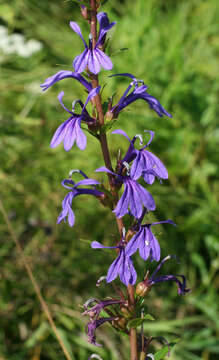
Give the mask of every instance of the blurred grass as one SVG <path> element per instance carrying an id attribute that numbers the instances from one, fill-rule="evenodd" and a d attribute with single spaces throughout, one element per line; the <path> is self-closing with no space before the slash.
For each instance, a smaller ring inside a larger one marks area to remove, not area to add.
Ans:
<path id="1" fill-rule="evenodd" d="M 117 21 L 109 47 L 114 66 L 113 72 L 132 72 L 136 77 L 144 79 L 150 90 L 173 115 L 173 119 L 159 118 L 141 102 L 132 105 L 122 114 L 116 127 L 125 129 L 130 136 L 148 129 L 155 130 L 155 138 L 150 149 L 163 160 L 169 171 L 169 181 L 162 184 L 155 183 L 150 189 L 157 203 L 157 211 L 151 215 L 151 220 L 172 218 L 178 225 L 177 229 L 161 225 L 156 232 L 162 247 L 163 256 L 171 253 L 180 257 L 181 264 L 168 263 L 163 271 L 167 273 L 185 273 L 192 291 L 187 297 L 177 297 L 174 284 L 164 284 L 155 288 L 148 297 L 148 309 L 158 321 L 149 324 L 148 334 L 166 336 L 170 340 L 180 335 L 180 340 L 172 352 L 170 359 L 179 360 L 217 360 L 219 356 L 218 290 L 219 286 L 219 204 L 218 159 L 219 155 L 218 98 L 219 87 L 218 68 L 219 36 L 218 20 L 219 10 L 218 1 L 187 0 L 155 0 L 121 1 L 111 0 L 102 8 L 109 13 L 110 19 Z M 113 216 L 92 199 L 78 198 L 74 203 L 76 224 L 73 230 L 63 223 L 57 227 L 55 223 L 65 191 L 59 184 L 71 168 L 81 168 L 92 178 L 94 169 L 103 164 L 97 155 L 100 146 L 88 135 L 88 148 L 83 153 L 76 148 L 67 153 L 61 147 L 51 150 L 49 144 L 53 132 L 66 117 L 58 103 L 57 96 L 61 89 L 65 91 L 66 103 L 70 104 L 75 99 L 85 96 L 76 82 L 65 80 L 44 94 L 38 88 L 45 78 L 62 69 L 71 70 L 73 57 L 82 51 L 81 41 L 68 26 L 69 19 L 78 21 L 85 33 L 88 29 L 80 19 L 78 7 L 72 1 L 12 0 L 7 3 L 0 2 L 0 23 L 9 28 L 9 33 L 22 33 L 26 39 L 36 39 L 43 44 L 42 50 L 25 59 L 15 54 L 0 53 L 0 83 L 1 101 L 0 125 L 1 197 L 44 295 L 54 315 L 56 323 L 72 354 L 72 359 L 87 359 L 91 352 L 96 352 L 106 359 L 128 359 L 128 345 L 126 337 L 122 337 L 106 325 L 98 333 L 99 340 L 106 346 L 102 349 L 96 349 L 86 341 L 84 330 L 85 319 L 81 317 L 79 305 L 90 297 L 106 296 L 111 288 L 95 288 L 96 279 L 105 272 L 113 257 L 109 251 L 109 261 L 105 253 L 92 251 L 89 246 L 91 240 L 111 241 L 116 231 Z M 0 250 L 0 360 L 43 359 L 65 359 L 50 330 L 3 221 L 0 224 L 1 243 Z M 103 72 L 100 79 L 107 84 L 103 94 L 106 98 L 116 91 L 115 98 L 119 97 L 128 84 L 123 78 L 108 78 L 108 72 Z M 120 147 L 124 152 L 128 142 L 113 134 L 109 139 L 111 151 L 115 155 Z M 144 270 L 144 264 L 136 255 L 135 263 L 141 275 Z"/>

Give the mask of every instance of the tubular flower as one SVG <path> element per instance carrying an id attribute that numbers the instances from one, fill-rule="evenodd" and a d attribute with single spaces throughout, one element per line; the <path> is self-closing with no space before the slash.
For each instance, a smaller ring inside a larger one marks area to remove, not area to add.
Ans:
<path id="1" fill-rule="evenodd" d="M 141 135 L 137 135 L 131 140 L 125 132 L 121 129 L 117 129 L 111 133 L 114 134 L 118 134 L 122 135 L 127 138 L 130 143 L 127 153 L 122 161 L 128 163 L 132 162 L 131 170 L 130 171 L 130 175 L 133 180 L 137 180 L 142 176 L 145 182 L 149 184 L 153 183 L 156 177 L 160 179 L 168 179 L 168 173 L 166 168 L 159 158 L 152 153 L 147 150 L 146 149 L 152 141 L 154 136 L 154 132 L 149 130 L 145 130 L 145 132 L 149 132 L 150 138 L 148 142 L 141 148 L 139 150 L 134 147 L 135 142 L 139 137 L 141 146 L 143 143 Z"/>
<path id="2" fill-rule="evenodd" d="M 154 200 L 151 194 L 142 186 L 135 181 L 130 175 L 123 176 L 112 172 L 104 166 L 94 171 L 99 172 L 106 172 L 111 174 L 115 176 L 115 182 L 119 184 L 124 184 L 124 191 L 116 206 L 116 207 L 113 211 L 116 215 L 118 219 L 122 217 L 130 211 L 133 216 L 138 219 L 141 217 L 142 211 L 143 206 L 148 210 L 153 211 L 156 207 Z"/>
<path id="3" fill-rule="evenodd" d="M 53 85 L 61 80 L 68 78 L 72 78 L 77 80 L 78 81 L 89 91 L 93 90 L 92 89 L 92 86 L 90 82 L 89 82 L 81 75 L 77 73 L 71 71 L 61 70 L 52 76 L 48 77 L 43 84 L 40 85 L 40 86 L 44 92 L 46 90 L 49 88 Z"/>
<path id="4" fill-rule="evenodd" d="M 152 260 L 159 261 L 160 259 L 160 246 L 158 241 L 154 235 L 151 230 L 151 226 L 152 226 L 164 223 L 169 223 L 173 225 L 175 225 L 172 220 L 165 220 L 167 221 L 162 221 L 149 224 L 141 225 L 139 229 L 135 235 L 131 238 L 126 247 L 126 254 L 129 256 L 133 255 L 138 249 L 140 255 L 143 260 L 147 260 L 150 256 L 151 262 Z"/>
<path id="5" fill-rule="evenodd" d="M 116 279 L 117 276 L 119 276 L 121 281 L 127 286 L 128 286 L 128 284 L 134 285 L 137 279 L 137 274 L 133 265 L 133 263 L 131 259 L 125 252 L 125 243 L 122 239 L 118 246 L 108 247 L 104 246 L 100 243 L 96 241 L 95 241 L 91 243 L 91 247 L 94 249 L 106 248 L 111 249 L 119 249 L 119 253 L 118 257 L 114 260 L 110 267 L 109 267 L 106 279 L 107 283 L 111 282 Z"/>
<path id="6" fill-rule="evenodd" d="M 73 107 L 73 112 L 67 109 L 62 101 L 64 94 L 63 90 L 58 96 L 58 98 L 61 105 L 67 112 L 71 114 L 70 118 L 68 118 L 65 122 L 60 125 L 54 134 L 52 139 L 50 145 L 53 148 L 57 146 L 63 141 L 65 151 L 69 151 L 76 141 L 77 147 L 81 150 L 85 150 L 87 143 L 87 139 L 85 135 L 81 129 L 81 122 L 89 123 L 93 123 L 96 121 L 87 113 L 86 106 L 91 99 L 98 94 L 100 90 L 100 86 L 91 90 L 84 105 L 80 100 L 74 102 L 80 104 L 82 110 L 81 114 L 76 114 Z"/>
<path id="7" fill-rule="evenodd" d="M 106 35 L 109 30 L 117 23 L 115 22 L 110 23 L 108 18 L 107 13 L 103 12 L 99 12 L 97 15 L 97 19 L 99 23 L 99 34 L 98 41 L 100 46 L 104 45 L 106 39 Z"/>
<path id="8" fill-rule="evenodd" d="M 115 319 L 113 318 L 115 317 L 110 317 L 106 318 L 102 317 L 103 318 L 97 318 L 99 319 L 91 320 L 88 324 L 87 322 L 86 328 L 86 332 L 88 336 L 88 340 L 91 344 L 96 346 L 98 347 L 102 347 L 102 345 L 96 342 L 96 337 L 95 333 L 96 329 L 104 323 L 106 322 L 110 322 Z"/>
<path id="9" fill-rule="evenodd" d="M 100 311 L 104 309 L 111 306 L 123 303 L 125 301 L 121 300 L 112 300 L 114 299 L 104 300 L 100 301 L 100 300 L 94 298 L 90 298 L 84 305 L 85 310 L 83 314 L 84 315 L 89 315 L 90 317 L 90 321 L 86 326 L 86 331 L 88 335 L 89 339 L 88 341 L 93 344 L 97 346 L 102 346 L 96 342 L 96 338 L 95 333 L 96 328 L 103 324 L 105 322 L 114 320 L 114 317 L 108 318 L 103 318 L 105 317 L 99 318 Z M 90 307 L 93 303 L 97 303 L 96 304 Z"/>
<path id="10" fill-rule="evenodd" d="M 111 75 L 112 76 L 125 76 L 131 78 L 132 80 L 128 87 L 119 101 L 111 110 L 111 111 L 116 119 L 117 118 L 120 112 L 129 105 L 133 102 L 139 99 L 141 99 L 147 102 L 152 110 L 154 110 L 161 118 L 164 114 L 165 115 L 169 117 L 173 116 L 165 110 L 160 103 L 156 98 L 152 96 L 146 91 L 148 87 L 146 86 L 142 80 L 139 80 L 135 78 L 132 74 L 126 73 L 121 73 L 123 74 L 119 74 Z M 130 92 L 131 88 L 133 88 L 134 86 L 134 89 Z"/>
<path id="11" fill-rule="evenodd" d="M 115 300 L 111 299 L 107 300 L 99 300 L 94 298 L 90 298 L 84 305 L 84 308 L 85 310 L 82 315 L 89 315 L 91 318 L 98 317 L 101 311 L 102 310 L 107 307 L 115 304 L 119 304 L 125 302 L 122 300 Z M 96 304 L 90 307 L 91 303 L 92 305 L 93 303 L 97 303 Z"/>
<path id="12" fill-rule="evenodd" d="M 186 288 L 186 277 L 183 275 L 166 275 L 156 276 L 158 271 L 159 271 L 165 262 L 170 259 L 175 258 L 175 256 L 167 255 L 169 256 L 165 257 L 157 267 L 153 274 L 152 275 L 148 280 L 147 277 L 144 281 L 145 285 L 149 287 L 150 287 L 155 284 L 160 282 L 171 281 L 175 281 L 178 287 L 178 294 L 181 295 L 186 295 L 186 293 L 190 292 L 190 289 Z M 180 277 L 180 281 L 179 279 Z"/>
<path id="13" fill-rule="evenodd" d="M 95 189 L 95 186 L 96 185 L 100 184 L 99 182 L 93 179 L 86 178 L 76 183 L 70 179 L 66 179 L 62 181 L 62 185 L 66 188 L 71 190 L 65 197 L 62 203 L 62 210 L 59 216 L 58 215 L 57 223 L 59 223 L 67 218 L 70 226 L 73 227 L 75 222 L 75 218 L 74 213 L 71 207 L 73 199 L 77 196 L 80 195 L 86 194 L 90 195 L 97 196 L 97 197 L 103 195 L 103 193 Z M 90 186 L 90 185 L 94 186 L 94 188 L 91 189 L 87 188 L 82 188 L 79 186 Z M 79 172 L 83 175 L 84 175 L 80 170 Z"/>
<path id="14" fill-rule="evenodd" d="M 97 18 L 99 22 L 99 34 L 97 42 L 93 49 L 92 42 L 92 38 L 90 34 L 89 41 L 89 47 L 83 38 L 81 30 L 79 26 L 76 22 L 71 21 L 70 26 L 75 33 L 79 35 L 85 46 L 85 50 L 79 55 L 75 58 L 73 62 L 73 66 L 76 72 L 79 73 L 83 72 L 87 66 L 91 73 L 97 74 L 100 72 L 101 66 L 106 70 L 110 70 L 114 67 L 110 59 L 103 51 L 98 48 L 102 46 L 105 40 L 106 34 L 115 24 L 115 22 L 109 23 L 109 21 L 106 13 L 102 12 L 98 14 Z"/>

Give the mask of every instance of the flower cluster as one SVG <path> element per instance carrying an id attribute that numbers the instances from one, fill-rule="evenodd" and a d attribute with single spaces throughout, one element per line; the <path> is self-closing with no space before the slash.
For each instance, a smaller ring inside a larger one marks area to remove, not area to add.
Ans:
<path id="1" fill-rule="evenodd" d="M 115 185 L 118 189 L 124 184 L 124 191 L 113 211 L 118 219 L 128 214 L 139 222 L 134 230 L 135 234 L 128 243 L 122 239 L 117 246 L 109 248 L 119 249 L 119 255 L 110 267 L 107 276 L 107 282 L 114 280 L 118 274 L 125 285 L 135 284 L 137 277 L 131 258 L 138 249 L 143 260 L 151 259 L 156 261 L 160 261 L 160 247 L 158 241 L 151 231 L 151 227 L 157 224 L 168 223 L 175 224 L 170 220 L 141 225 L 141 219 L 146 212 L 155 210 L 156 206 L 153 197 L 149 191 L 137 181 L 142 178 L 146 185 L 152 185 L 155 179 L 164 180 L 168 178 L 167 169 L 158 157 L 147 150 L 154 136 L 154 131 L 145 130 L 150 136 L 149 140 L 143 145 L 143 137 L 138 134 L 131 139 L 123 130 L 117 129 L 111 133 L 124 136 L 129 142 L 129 147 L 123 159 L 118 162 L 116 172 L 103 166 L 94 171 L 99 172 L 106 172 L 112 176 Z M 58 99 L 61 105 L 71 116 L 59 126 L 52 138 L 50 147 L 56 147 L 63 141 L 65 151 L 69 151 L 76 141 L 78 148 L 82 150 L 86 149 L 87 139 L 81 128 L 82 122 L 88 126 L 97 122 L 97 118 L 90 115 L 86 109 L 87 104 L 100 93 L 100 86 L 93 88 L 91 83 L 80 73 L 87 69 L 91 73 L 95 74 L 99 73 L 101 66 L 109 71 L 113 66 L 110 59 L 102 50 L 106 37 L 107 32 L 114 26 L 115 22 L 110 23 L 106 13 L 101 12 L 96 16 L 99 23 L 99 33 L 97 43 L 93 46 L 92 37 L 89 37 L 89 47 L 83 37 L 79 25 L 71 20 L 70 26 L 81 38 L 86 49 L 75 58 L 73 64 L 75 72 L 62 70 L 45 80 L 41 87 L 46 90 L 59 81 L 68 78 L 72 78 L 80 82 L 89 94 L 84 104 L 81 100 L 76 100 L 73 104 L 73 109 L 69 110 L 63 103 L 64 91 L 60 92 Z M 139 99 L 146 101 L 152 109 L 160 116 L 171 116 L 154 97 L 148 94 L 146 85 L 130 73 L 113 74 L 112 76 L 124 76 L 132 80 L 117 104 L 113 105 L 110 110 L 113 118 L 117 118 L 120 112 L 129 105 Z M 65 179 L 61 184 L 70 191 L 63 200 L 62 209 L 57 221 L 59 223 L 67 218 L 70 226 L 74 225 L 75 219 L 72 207 L 72 201 L 78 195 L 87 194 L 99 197 L 104 195 L 95 187 L 100 184 L 97 180 L 86 178 L 76 183 L 71 179 Z M 91 247 L 96 248 L 106 247 L 94 241 Z M 75 112 L 76 103 L 82 108 L 80 113 Z M 140 141 L 140 149 L 135 146 L 136 140 Z M 85 188 L 80 186 L 92 186 L 92 188 Z"/>
<path id="2" fill-rule="evenodd" d="M 150 223 L 143 223 L 146 214 L 156 209 L 154 198 L 146 187 L 152 185 L 156 178 L 160 181 L 168 179 L 167 169 L 160 159 L 148 149 L 154 137 L 154 131 L 145 129 L 145 134 L 150 137 L 144 142 L 142 135 L 138 134 L 131 139 L 123 130 L 117 129 L 111 133 L 120 135 L 126 138 L 129 144 L 124 157 L 118 159 L 115 169 L 111 168 L 110 161 L 105 161 L 105 165 L 95 170 L 96 173 L 105 172 L 110 179 L 110 189 L 113 200 L 114 208 L 112 209 L 112 202 L 107 195 L 104 185 L 94 179 L 89 178 L 80 170 L 71 170 L 69 179 L 63 179 L 62 186 L 69 190 L 62 203 L 62 210 L 57 220 L 57 224 L 67 219 L 70 226 L 74 226 L 75 218 L 72 208 L 73 199 L 79 195 L 92 195 L 111 208 L 117 219 L 119 221 L 125 216 L 129 217 L 129 231 L 132 237 L 126 236 L 124 228 L 119 240 L 115 246 L 105 246 L 99 242 L 93 241 L 90 246 L 94 249 L 114 249 L 117 254 L 116 258 L 109 267 L 105 280 L 110 283 L 119 277 L 122 283 L 128 287 L 130 285 L 134 286 L 137 280 L 137 273 L 134 267 L 132 257 L 138 250 L 140 257 L 145 260 L 160 262 L 161 252 L 159 243 L 152 231 L 152 227 L 165 223 L 175 225 L 171 219 Z M 105 53 L 107 40 L 107 34 L 116 22 L 110 22 L 106 12 L 100 12 L 96 15 L 99 27 L 96 41 L 96 31 L 88 36 L 88 44 L 84 39 L 79 25 L 75 21 L 70 21 L 70 27 L 81 39 L 84 45 L 84 51 L 75 57 L 73 63 L 74 71 L 61 70 L 54 75 L 47 78 L 41 86 L 44 91 L 60 81 L 68 78 L 76 80 L 81 84 L 87 93 L 86 101 L 75 100 L 70 111 L 63 102 L 64 91 L 59 92 L 58 99 L 62 107 L 71 116 L 58 127 L 53 136 L 50 144 L 51 148 L 57 147 L 62 141 L 65 151 L 70 151 L 75 143 L 80 150 L 85 150 L 87 143 L 87 138 L 82 129 L 82 125 L 101 142 L 103 154 L 108 151 L 103 124 L 100 120 L 100 113 L 98 109 L 97 100 L 102 108 L 100 94 L 103 90 L 99 84 L 97 75 L 102 68 L 109 70 L 113 69 L 113 64 L 109 56 Z M 147 103 L 152 110 L 160 117 L 164 116 L 173 117 L 164 108 L 157 99 L 148 93 L 148 89 L 143 80 L 139 80 L 133 75 L 129 73 L 112 74 L 111 76 L 120 76 L 130 79 L 130 83 L 118 102 L 113 104 L 110 98 L 105 116 L 109 122 L 118 118 L 120 113 L 128 106 L 140 99 Z M 101 317 L 100 314 L 103 309 L 122 303 L 125 299 L 119 300 L 114 299 L 99 301 L 91 298 L 84 306 L 84 314 L 90 316 L 90 320 L 86 326 L 86 330 L 90 343 L 97 346 L 95 331 L 99 326 L 106 322 L 112 322 L 116 319 L 112 312 L 108 310 L 109 317 Z M 167 281 L 175 281 L 178 287 L 178 293 L 183 295 L 189 291 L 186 287 L 186 281 L 184 275 L 165 275 L 157 276 L 157 273 L 163 265 L 172 256 L 167 256 L 161 262 L 150 278 L 146 276 L 143 282 L 137 284 L 136 295 L 143 296 L 156 283 Z M 72 180 L 72 176 L 76 171 L 84 178 L 76 183 Z M 85 5 L 80 4 L 81 10 L 87 16 Z M 119 199 L 120 188 L 124 190 Z M 89 113 L 89 103 L 93 112 Z M 111 157 L 108 153 L 107 158 Z M 96 304 L 90 307 L 92 303 Z"/>

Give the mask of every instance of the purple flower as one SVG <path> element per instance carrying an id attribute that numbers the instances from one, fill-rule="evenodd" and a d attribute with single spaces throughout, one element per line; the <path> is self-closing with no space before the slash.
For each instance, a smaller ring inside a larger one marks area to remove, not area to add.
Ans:
<path id="1" fill-rule="evenodd" d="M 165 110 L 157 99 L 149 94 L 148 95 L 147 88 L 147 87 L 142 80 L 139 80 L 135 78 L 132 74 L 126 73 L 121 74 L 110 75 L 113 76 L 125 76 L 129 77 L 133 80 L 129 85 L 128 87 L 119 101 L 111 110 L 111 111 L 116 119 L 122 110 L 133 102 L 139 99 L 145 100 L 149 105 L 152 110 L 154 110 L 161 118 L 164 114 L 165 115 L 169 117 L 173 116 Z M 133 86 L 135 88 L 129 94 L 129 92 Z"/>
<path id="2" fill-rule="evenodd" d="M 139 184 L 128 175 L 124 176 L 114 173 L 105 167 L 102 167 L 94 171 L 99 172 L 106 172 L 111 174 L 115 176 L 116 183 L 120 184 L 124 184 L 124 191 L 114 210 L 114 211 L 118 219 L 122 217 L 130 211 L 133 216 L 138 219 L 141 217 L 142 211 L 143 206 L 148 210 L 152 211 L 156 208 L 154 200 L 152 196 L 144 187 Z"/>
<path id="3" fill-rule="evenodd" d="M 87 139 L 85 135 L 81 129 L 81 123 L 82 121 L 86 123 L 91 123 L 95 122 L 95 119 L 91 118 L 86 109 L 86 105 L 92 98 L 98 94 L 100 90 L 100 86 L 91 90 L 84 105 L 79 99 L 75 104 L 77 103 L 81 106 L 82 110 L 81 114 L 77 114 L 67 109 L 63 103 L 62 100 L 64 94 L 63 90 L 58 96 L 58 98 L 61 105 L 67 112 L 71 114 L 70 118 L 69 118 L 63 123 L 59 126 L 52 138 L 50 145 L 53 148 L 57 146 L 63 141 L 65 151 L 69 151 L 71 149 L 75 141 L 79 149 L 84 150 L 87 144 Z M 74 112 L 74 107 L 73 110 Z"/>
<path id="4" fill-rule="evenodd" d="M 92 90 L 92 86 L 90 82 L 87 81 L 84 77 L 77 73 L 71 71 L 61 70 L 52 76 L 48 77 L 43 84 L 40 85 L 40 86 L 43 90 L 44 91 L 51 87 L 53 85 L 61 80 L 68 78 L 72 78 L 78 80 L 89 92 Z"/>
<path id="5" fill-rule="evenodd" d="M 175 225 L 172 220 L 165 220 L 167 221 L 162 221 L 149 224 L 141 225 L 139 229 L 135 235 L 131 238 L 126 247 L 126 254 L 129 256 L 133 255 L 138 249 L 140 255 L 143 260 L 147 260 L 150 256 L 151 262 L 152 260 L 159 261 L 160 259 L 160 246 L 158 241 L 154 235 L 151 230 L 151 226 L 152 226 L 164 223 L 169 223 L 173 225 Z"/>
<path id="6" fill-rule="evenodd" d="M 121 281 L 127 286 L 128 286 L 128 284 L 134 285 L 137 279 L 137 274 L 134 268 L 133 263 L 130 257 L 126 255 L 125 250 L 125 243 L 122 239 L 119 244 L 118 246 L 108 247 L 104 246 L 100 243 L 96 241 L 95 241 L 91 243 L 91 247 L 95 249 L 103 248 L 114 249 L 119 249 L 119 253 L 118 257 L 114 260 L 110 267 L 109 267 L 107 275 L 106 280 L 108 283 L 116 279 L 117 276 L 119 276 Z"/>
<path id="7" fill-rule="evenodd" d="M 83 315 L 88 315 L 92 318 L 97 318 L 102 310 L 107 307 L 116 304 L 120 304 L 125 302 L 122 300 L 115 300 L 111 299 L 107 300 L 101 300 L 103 301 L 94 298 L 90 298 L 84 305 L 85 312 L 84 310 Z M 91 304 L 94 304 L 92 303 L 97 303 L 90 308 L 89 308 Z"/>
<path id="8" fill-rule="evenodd" d="M 95 333 L 96 328 L 103 324 L 105 322 L 114 320 L 114 317 L 108 318 L 103 318 L 105 317 L 99 318 L 99 316 L 101 311 L 109 306 L 120 304 L 125 302 L 122 300 L 112 300 L 114 299 L 104 300 L 100 301 L 100 300 L 94 298 L 90 298 L 84 305 L 85 310 L 83 314 L 84 315 L 89 315 L 90 317 L 90 321 L 86 326 L 86 331 L 88 335 L 89 339 L 88 341 L 92 344 L 96 346 L 102 346 L 96 342 L 96 338 Z M 93 303 L 97 303 L 96 304 L 90 307 Z M 111 316 L 112 312 L 110 312 Z"/>
<path id="9" fill-rule="evenodd" d="M 62 211 L 58 217 L 57 221 L 58 225 L 61 221 L 68 219 L 68 222 L 71 227 L 75 226 L 74 225 L 75 219 L 74 213 L 71 207 L 72 203 L 72 201 L 75 197 L 79 195 L 86 194 L 95 196 L 99 196 L 103 195 L 103 193 L 95 189 L 95 185 L 101 184 L 97 181 L 92 179 L 86 178 L 76 183 L 70 179 L 66 179 L 62 181 L 62 185 L 66 188 L 71 190 L 65 197 L 62 203 Z M 94 185 L 94 188 L 91 189 L 87 188 L 82 188 L 79 186 L 88 186 L 90 185 Z M 81 171 L 77 171 L 80 172 L 84 177 L 84 175 Z"/>
<path id="10" fill-rule="evenodd" d="M 82 4 L 78 5 L 82 8 L 80 9 L 85 9 L 85 5 Z M 82 0 L 77 0 L 80 2 Z"/>
<path id="11" fill-rule="evenodd" d="M 96 329 L 104 323 L 106 322 L 110 322 L 115 319 L 113 318 L 115 317 L 111 317 L 105 318 L 104 317 L 99 319 L 91 320 L 86 326 L 86 332 L 88 336 L 88 341 L 93 345 L 98 346 L 96 347 L 101 347 L 102 345 L 96 342 L 96 337 L 95 333 Z"/>
<path id="12" fill-rule="evenodd" d="M 75 33 L 79 35 L 83 42 L 86 49 L 79 55 L 75 58 L 73 62 L 73 66 L 76 72 L 79 73 L 83 72 L 87 66 L 91 73 L 97 74 L 100 72 L 101 66 L 107 70 L 112 70 L 113 65 L 110 59 L 103 51 L 98 48 L 102 46 L 105 40 L 106 34 L 115 24 L 115 22 L 109 23 L 109 21 L 106 13 L 99 13 L 97 17 L 100 24 L 98 40 L 94 48 L 93 49 L 91 34 L 89 40 L 89 47 L 83 37 L 79 25 L 75 22 L 71 21 L 70 26 Z"/>
<path id="13" fill-rule="evenodd" d="M 175 281 L 178 287 L 178 294 L 180 295 L 184 295 L 189 292 L 190 292 L 190 289 L 186 288 L 186 279 L 184 275 L 166 275 L 156 276 L 158 272 L 166 261 L 172 258 L 175 258 L 175 256 L 167 255 L 169 256 L 165 257 L 157 267 L 156 269 L 152 275 L 148 280 L 147 277 L 144 281 L 145 285 L 149 287 L 150 287 L 155 284 L 161 282 L 170 281 Z M 180 281 L 179 279 L 180 277 Z"/>
<path id="14" fill-rule="evenodd" d="M 98 41 L 100 46 L 104 45 L 106 38 L 106 33 L 117 23 L 115 22 L 110 23 L 108 18 L 107 13 L 103 12 L 99 12 L 97 15 L 97 19 L 99 23 L 99 36 Z"/>
<path id="15" fill-rule="evenodd" d="M 150 138 L 146 145 L 139 150 L 134 147 L 135 142 L 138 137 L 140 141 L 141 146 L 143 142 L 142 140 L 142 136 L 138 135 L 134 136 L 132 141 L 128 136 L 122 129 L 118 129 L 114 131 L 113 130 L 112 134 L 118 134 L 122 135 L 126 137 L 130 143 L 129 148 L 125 156 L 122 161 L 129 163 L 133 161 L 130 172 L 130 176 L 131 176 L 133 180 L 138 180 L 142 175 L 146 183 L 151 184 L 155 181 L 155 176 L 161 179 L 168 179 L 168 173 L 166 168 L 159 158 L 152 153 L 145 149 L 147 148 L 152 141 L 154 136 L 154 132 L 152 131 L 145 130 L 145 132 L 149 132 Z"/>

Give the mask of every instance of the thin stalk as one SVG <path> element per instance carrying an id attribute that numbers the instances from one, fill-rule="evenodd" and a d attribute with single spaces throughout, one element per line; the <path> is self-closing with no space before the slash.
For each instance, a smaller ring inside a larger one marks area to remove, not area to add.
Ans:
<path id="1" fill-rule="evenodd" d="M 130 331 L 129 335 L 130 341 L 130 360 L 136 360 L 138 359 L 137 342 L 137 332 L 136 328 L 131 328 Z M 127 288 L 127 289 L 129 300 L 130 305 L 135 306 L 135 298 L 134 296 L 135 292 L 135 287 L 129 284 Z"/>
<path id="2" fill-rule="evenodd" d="M 91 10 L 90 30 L 92 37 L 92 45 L 93 49 L 95 48 L 97 39 L 97 9 L 96 0 L 90 0 Z M 106 134 L 102 134 L 100 130 L 100 142 L 103 156 L 105 164 L 108 169 L 112 170 L 112 166 L 111 161 L 109 150 L 107 142 Z M 137 352 L 137 333 L 135 328 L 131 328 L 129 336 L 130 338 L 130 360 L 137 360 L 138 355 Z M 103 111 L 101 97 L 98 93 L 94 99 L 98 118 L 98 122 L 101 128 L 104 124 L 104 115 Z M 113 176 L 108 173 L 109 182 L 112 194 L 113 193 L 115 205 L 118 200 L 118 193 L 115 189 L 113 182 Z M 131 305 L 135 306 L 134 290 L 134 286 L 128 285 L 127 290 L 129 301 Z M 92 88 L 99 86 L 98 76 L 93 74 L 91 78 L 92 80 Z M 120 235 L 122 235 L 123 223 L 122 219 L 116 218 L 117 225 Z"/>
<path id="3" fill-rule="evenodd" d="M 40 288 L 34 276 L 30 266 L 23 252 L 23 250 L 17 237 L 15 233 L 11 223 L 1 200 L 0 198 L 0 210 L 7 225 L 8 229 L 9 232 L 15 244 L 20 257 L 26 270 L 34 289 L 37 296 L 41 305 L 42 309 L 45 314 L 52 329 L 60 345 L 67 360 L 71 360 L 71 357 L 68 352 L 60 336 L 57 328 L 55 324 L 50 311 L 44 299 L 40 290 Z"/>
<path id="4" fill-rule="evenodd" d="M 140 360 L 145 360 L 146 358 L 145 345 L 144 330 L 144 325 L 142 322 L 141 327 L 141 345 Z M 141 309 L 141 318 L 144 318 L 144 309 Z"/>
<path id="5" fill-rule="evenodd" d="M 143 350 L 140 354 L 140 360 L 145 360 L 145 356 L 146 356 L 144 351 Z"/>

